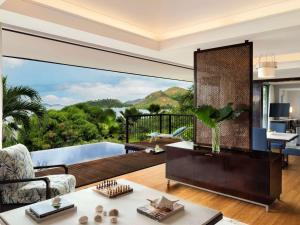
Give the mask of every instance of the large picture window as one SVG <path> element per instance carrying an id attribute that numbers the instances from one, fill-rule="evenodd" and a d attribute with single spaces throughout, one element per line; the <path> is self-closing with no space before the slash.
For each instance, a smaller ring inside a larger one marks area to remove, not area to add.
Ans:
<path id="1" fill-rule="evenodd" d="M 5 147 L 18 142 L 26 145 L 31 151 L 98 142 L 105 140 L 116 142 L 124 142 L 124 131 L 122 127 L 123 116 L 126 110 L 135 113 L 149 113 L 150 105 L 159 105 L 160 111 L 171 112 L 179 111 L 181 98 L 193 84 L 189 82 L 142 76 L 77 67 L 8 57 L 3 57 L 5 88 L 4 92 L 10 95 L 4 95 L 4 133 L 3 142 Z"/>

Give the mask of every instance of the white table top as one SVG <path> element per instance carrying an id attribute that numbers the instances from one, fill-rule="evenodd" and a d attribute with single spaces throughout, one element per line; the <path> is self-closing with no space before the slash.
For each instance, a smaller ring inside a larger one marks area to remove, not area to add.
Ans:
<path id="1" fill-rule="evenodd" d="M 298 134 L 294 133 L 288 133 L 272 132 L 267 132 L 267 139 L 270 140 L 275 140 L 288 142 L 293 140 L 294 139 L 298 137 Z"/>
<path id="2" fill-rule="evenodd" d="M 78 207 L 77 212 L 73 212 L 50 219 L 41 223 L 43 225 L 74 225 L 78 224 L 78 217 L 85 215 L 89 217 L 89 221 L 88 225 L 99 225 L 99 223 L 94 222 L 95 211 L 95 207 L 100 204 L 104 207 L 104 210 L 108 211 L 113 208 L 118 209 L 120 214 L 118 218 L 118 224 L 123 225 L 156 225 L 161 224 L 184 225 L 199 225 L 207 223 L 220 214 L 218 211 L 205 207 L 181 200 L 178 202 L 184 205 L 185 209 L 177 214 L 170 217 L 160 223 L 138 213 L 136 209 L 148 203 L 147 199 L 153 199 L 161 197 L 163 195 L 172 200 L 177 200 L 178 198 L 129 181 L 121 179 L 119 183 L 131 185 L 134 189 L 133 193 L 114 199 L 109 199 L 95 192 L 90 188 L 68 194 L 62 197 L 76 203 L 74 204 Z M 26 206 L 24 207 L 2 213 L 0 215 L 3 218 L 11 225 L 31 225 L 36 223 L 25 215 L 25 209 L 30 206 Z M 111 225 L 110 218 L 106 216 L 101 224 L 109 224 Z"/>

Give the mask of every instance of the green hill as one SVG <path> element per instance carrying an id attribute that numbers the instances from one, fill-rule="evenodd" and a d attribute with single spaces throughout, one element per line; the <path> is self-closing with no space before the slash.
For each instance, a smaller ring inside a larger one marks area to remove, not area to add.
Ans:
<path id="1" fill-rule="evenodd" d="M 116 108 L 125 107 L 128 105 L 123 103 L 120 100 L 116 99 L 102 99 L 100 100 L 88 101 L 87 103 L 94 106 L 99 106 L 103 108 Z"/>
<path id="2" fill-rule="evenodd" d="M 157 104 L 161 106 L 163 108 L 175 107 L 178 106 L 178 100 L 182 95 L 186 93 L 187 90 L 182 88 L 177 87 L 173 87 L 168 89 L 165 91 L 159 91 L 152 93 L 136 104 L 134 105 L 136 108 L 140 108 L 143 109 L 147 108 L 152 104 Z"/>
<path id="3" fill-rule="evenodd" d="M 179 103 L 178 104 L 178 99 L 188 91 L 185 88 L 173 87 L 164 91 L 160 91 L 154 92 L 142 99 L 138 99 L 125 102 L 124 103 L 117 99 L 109 99 L 93 100 L 76 104 L 75 105 L 85 104 L 94 106 L 98 106 L 102 108 L 120 108 L 124 107 L 133 106 L 139 109 L 146 109 L 152 104 L 157 104 L 161 106 L 161 108 L 164 108 L 177 107 Z"/>
<path id="4" fill-rule="evenodd" d="M 166 95 L 175 100 L 178 101 L 180 97 L 187 93 L 187 90 L 183 88 L 177 87 L 172 87 L 163 92 L 166 94 Z"/>

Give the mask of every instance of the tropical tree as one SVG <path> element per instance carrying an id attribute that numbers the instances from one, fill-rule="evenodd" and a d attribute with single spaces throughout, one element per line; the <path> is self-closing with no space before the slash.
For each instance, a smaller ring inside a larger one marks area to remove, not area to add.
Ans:
<path id="1" fill-rule="evenodd" d="M 156 104 L 152 104 L 148 107 L 148 111 L 151 113 L 158 114 L 159 113 L 161 109 L 160 105 Z"/>
<path id="2" fill-rule="evenodd" d="M 41 102 L 41 99 L 37 91 L 29 87 L 25 86 L 21 86 L 9 87 L 7 83 L 7 77 L 3 76 L 2 80 L 3 84 L 3 139 L 4 147 L 16 141 L 16 135 L 18 130 L 22 127 L 25 129 L 29 127 L 30 119 L 30 115 L 35 115 L 40 118 L 44 115 L 45 110 Z"/>
<path id="3" fill-rule="evenodd" d="M 180 96 L 178 99 L 179 106 L 174 109 L 173 111 L 176 113 L 178 113 L 191 114 L 193 110 L 194 104 L 194 86 L 191 86 L 184 95 Z"/>
<path id="4" fill-rule="evenodd" d="M 136 108 L 134 107 L 130 107 L 132 108 L 126 108 L 124 112 L 122 111 L 120 112 L 124 119 L 125 118 L 129 116 L 136 115 L 141 115 L 142 113 Z"/>

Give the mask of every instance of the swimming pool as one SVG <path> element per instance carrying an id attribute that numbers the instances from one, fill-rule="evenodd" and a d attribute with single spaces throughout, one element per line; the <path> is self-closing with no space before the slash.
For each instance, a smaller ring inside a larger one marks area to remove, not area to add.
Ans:
<path id="1" fill-rule="evenodd" d="M 66 147 L 31 152 L 32 159 L 35 166 L 42 165 L 68 164 L 67 165 L 88 161 L 119 155 L 125 154 L 124 144 L 119 144 L 108 142 L 101 142 L 99 143 L 89 144 Z"/>

